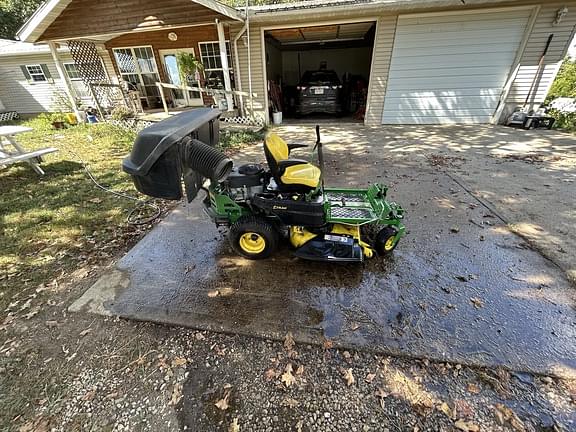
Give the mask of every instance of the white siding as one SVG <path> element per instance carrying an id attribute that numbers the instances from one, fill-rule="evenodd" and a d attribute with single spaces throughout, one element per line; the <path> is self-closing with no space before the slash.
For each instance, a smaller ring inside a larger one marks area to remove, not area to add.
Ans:
<path id="1" fill-rule="evenodd" d="M 54 106 L 54 94 L 59 91 L 64 91 L 64 85 L 59 78 L 55 65 L 50 54 L 35 54 L 22 56 L 0 57 L 0 96 L 5 106 L 5 110 L 14 111 L 25 114 L 30 114 L 53 110 Z M 29 65 L 31 64 L 46 64 L 52 77 L 53 82 L 29 83 L 21 70 L 20 65 Z"/>
<path id="2" fill-rule="evenodd" d="M 489 123 L 496 108 L 513 63 L 524 36 L 531 10 L 493 11 L 483 10 L 472 13 L 458 14 L 454 13 L 421 15 L 401 15 L 398 19 L 382 119 L 383 124 Z"/>
<path id="3" fill-rule="evenodd" d="M 519 69 L 506 100 L 508 107 L 508 114 L 514 107 L 523 105 L 529 92 L 538 68 L 538 63 L 550 34 L 555 34 L 545 59 L 545 66 L 529 101 L 538 104 L 543 102 L 554 79 L 573 37 L 574 27 L 576 23 L 576 2 L 555 2 L 548 4 L 543 4 L 539 12 L 525 49 L 521 57 Z M 556 11 L 565 6 L 569 7 L 569 12 L 558 26 L 551 25 L 556 15 Z"/>
<path id="4" fill-rule="evenodd" d="M 381 123 L 382 114 L 390 64 L 397 22 L 397 16 L 385 16 L 378 19 L 377 27 L 372 58 L 371 72 L 369 82 L 369 87 L 367 108 L 365 118 L 365 123 L 369 125 L 375 125 Z"/>

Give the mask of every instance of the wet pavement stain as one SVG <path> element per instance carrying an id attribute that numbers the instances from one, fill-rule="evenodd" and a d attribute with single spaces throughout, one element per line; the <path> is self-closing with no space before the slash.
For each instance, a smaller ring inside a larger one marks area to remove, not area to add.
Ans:
<path id="1" fill-rule="evenodd" d="M 473 365 L 493 366 L 500 365 L 516 370 L 576 376 L 576 315 L 573 289 L 559 270 L 511 233 L 451 180 L 431 171 L 420 170 L 417 178 L 409 177 L 410 167 L 396 168 L 396 174 L 387 180 L 393 187 L 393 193 L 408 209 L 408 233 L 391 258 L 377 258 L 360 265 L 339 265 L 303 261 L 292 257 L 287 247 L 266 261 L 248 261 L 233 255 L 226 239 L 203 214 L 200 202 L 179 207 L 117 264 L 118 269 L 130 275 L 130 285 L 103 306 L 113 314 L 128 318 L 219 331 L 282 339 L 289 330 L 300 342 L 321 343 L 328 337 L 335 345 L 414 357 L 424 357 Z"/>

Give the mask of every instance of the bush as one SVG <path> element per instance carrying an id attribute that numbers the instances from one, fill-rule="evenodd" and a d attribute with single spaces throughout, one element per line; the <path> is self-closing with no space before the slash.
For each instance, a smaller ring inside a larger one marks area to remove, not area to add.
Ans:
<path id="1" fill-rule="evenodd" d="M 225 149 L 241 147 L 242 145 L 249 144 L 260 141 L 263 141 L 265 134 L 265 130 L 256 131 L 244 130 L 240 131 L 222 130 L 220 133 L 220 148 Z"/>
<path id="2" fill-rule="evenodd" d="M 576 130 L 576 113 L 568 112 L 562 112 L 557 110 L 551 109 L 547 114 L 555 118 L 554 129 L 560 129 L 572 132 Z"/>

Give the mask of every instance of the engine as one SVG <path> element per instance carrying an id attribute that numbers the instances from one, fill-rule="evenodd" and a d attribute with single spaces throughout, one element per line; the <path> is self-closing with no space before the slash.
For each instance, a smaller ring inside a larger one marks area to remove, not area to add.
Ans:
<path id="1" fill-rule="evenodd" d="M 254 194 L 263 193 L 266 180 L 266 176 L 264 168 L 259 164 L 246 164 L 232 170 L 232 171 L 221 185 L 226 190 L 228 195 L 236 202 L 244 202 L 250 199 Z"/>

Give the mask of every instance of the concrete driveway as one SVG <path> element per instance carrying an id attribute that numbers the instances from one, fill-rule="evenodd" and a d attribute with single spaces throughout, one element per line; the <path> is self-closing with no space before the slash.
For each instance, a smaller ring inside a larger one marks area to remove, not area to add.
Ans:
<path id="1" fill-rule="evenodd" d="M 576 330 L 575 291 L 565 275 L 574 271 L 574 216 L 575 146 L 571 136 L 550 132 L 526 132 L 497 127 L 391 127 L 369 128 L 357 125 L 323 126 L 327 184 L 338 186 L 365 186 L 373 180 L 390 185 L 391 198 L 406 206 L 408 233 L 391 260 L 375 259 L 361 266 L 338 266 L 306 262 L 292 258 L 287 249 L 268 261 L 253 262 L 234 257 L 222 234 L 203 216 L 199 201 L 177 209 L 70 308 L 75 311 L 86 311 L 213 330 L 279 338 L 291 330 L 299 341 L 321 343 L 327 338 L 339 345 L 396 354 L 489 366 L 501 365 L 512 369 L 576 377 Z M 312 126 L 279 127 L 278 132 L 291 141 L 315 142 Z M 263 161 L 262 147 L 257 145 L 242 152 L 236 159 L 244 161 Z M 307 157 L 309 150 L 301 150 L 297 157 Z"/>

